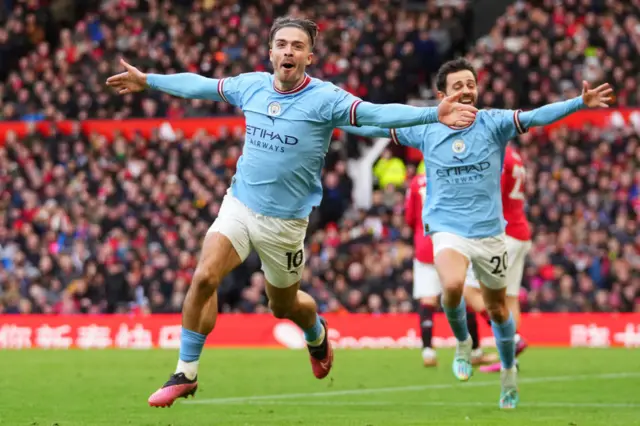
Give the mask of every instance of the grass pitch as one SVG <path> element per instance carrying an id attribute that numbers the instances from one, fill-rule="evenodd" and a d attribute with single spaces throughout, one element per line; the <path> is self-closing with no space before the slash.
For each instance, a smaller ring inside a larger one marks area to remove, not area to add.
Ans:
<path id="1" fill-rule="evenodd" d="M 640 350 L 612 349 L 533 349 L 527 350 L 521 359 L 520 387 L 521 403 L 516 411 L 503 412 L 498 409 L 499 376 L 476 373 L 468 383 L 457 383 L 451 372 L 452 351 L 439 351 L 440 366 L 434 369 L 422 368 L 419 350 L 338 350 L 332 375 L 321 382 L 312 376 L 306 352 L 285 350 L 206 350 L 201 360 L 199 389 L 195 399 L 181 400 L 168 410 L 147 407 L 147 397 L 168 378 L 176 363 L 177 351 L 133 351 L 117 350 L 95 351 L 0 351 L 0 396 L 0 426 L 83 426 L 106 425 L 191 426 L 209 425 L 236 426 L 294 425 L 343 426 L 447 425 L 496 426 L 563 425 L 567 426 L 640 425 Z"/>

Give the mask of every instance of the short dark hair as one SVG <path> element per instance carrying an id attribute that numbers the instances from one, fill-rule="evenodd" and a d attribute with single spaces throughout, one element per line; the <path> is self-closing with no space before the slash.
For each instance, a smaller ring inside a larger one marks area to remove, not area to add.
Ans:
<path id="1" fill-rule="evenodd" d="M 312 49 L 314 46 L 318 31 L 318 26 L 314 21 L 286 16 L 278 18 L 275 20 L 271 28 L 269 38 L 269 44 L 271 45 L 277 31 L 286 27 L 292 27 L 301 29 L 308 35 Z"/>
<path id="2" fill-rule="evenodd" d="M 446 92 L 447 81 L 447 77 L 449 74 L 465 70 L 471 71 L 473 75 L 475 80 L 477 81 L 477 73 L 473 65 L 467 60 L 463 58 L 458 58 L 447 62 L 442 65 L 439 69 L 436 76 L 436 87 L 438 91 L 442 92 Z"/>

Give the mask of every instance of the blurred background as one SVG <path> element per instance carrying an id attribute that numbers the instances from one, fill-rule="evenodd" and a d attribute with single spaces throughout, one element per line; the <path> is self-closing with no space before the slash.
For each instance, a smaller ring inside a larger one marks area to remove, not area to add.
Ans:
<path id="1" fill-rule="evenodd" d="M 549 129 L 533 131 L 514 141 L 524 158 L 528 175 L 525 191 L 534 244 L 526 266 L 521 297 L 524 312 L 640 312 L 640 88 L 640 0 L 575 0 L 553 1 L 374 0 L 343 2 L 328 0 L 198 0 L 146 1 L 0 0 L 0 314 L 157 313 L 179 312 L 197 260 L 201 239 L 216 215 L 242 149 L 243 129 L 225 124 L 242 113 L 223 103 L 181 100 L 156 92 L 118 97 L 103 84 L 108 76 L 122 71 L 117 63 L 121 56 L 145 72 L 170 73 L 189 71 L 216 78 L 251 71 L 269 71 L 267 36 L 274 17 L 287 14 L 315 19 L 321 30 L 310 75 L 333 82 L 370 102 L 434 105 L 433 76 L 443 61 L 465 55 L 478 68 L 481 107 L 528 109 L 579 95 L 582 79 L 595 84 L 610 81 L 618 95 L 613 109 L 588 115 Z M 307 265 L 301 286 L 317 300 L 322 312 L 412 313 L 412 231 L 403 221 L 404 194 L 421 161 L 419 152 L 335 132 L 324 170 L 324 201 L 313 214 L 307 240 Z M 254 254 L 225 280 L 219 292 L 222 312 L 268 312 L 259 258 Z M 221 123 L 217 131 L 194 131 L 208 123 L 214 127 Z M 141 131 L 122 131 L 134 119 Z"/>

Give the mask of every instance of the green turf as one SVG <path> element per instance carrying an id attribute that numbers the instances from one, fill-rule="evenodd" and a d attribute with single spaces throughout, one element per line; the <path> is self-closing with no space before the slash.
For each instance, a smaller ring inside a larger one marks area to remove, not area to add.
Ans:
<path id="1" fill-rule="evenodd" d="M 147 396 L 166 380 L 175 365 L 177 351 L 0 351 L 0 425 L 59 426 L 119 425 L 189 426 L 210 425 L 238 426 L 335 425 L 373 426 L 414 425 L 554 426 L 640 425 L 640 351 L 619 349 L 531 349 L 522 357 L 521 386 L 521 406 L 514 412 L 501 412 L 497 407 L 499 389 L 498 376 L 476 373 L 469 383 L 457 384 L 450 371 L 451 351 L 439 352 L 441 366 L 436 369 L 426 369 L 421 366 L 419 351 L 387 350 L 337 351 L 333 375 L 321 382 L 312 377 L 305 352 L 281 350 L 207 350 L 201 360 L 200 387 L 196 398 L 175 404 L 171 409 L 151 409 L 146 404 Z"/>

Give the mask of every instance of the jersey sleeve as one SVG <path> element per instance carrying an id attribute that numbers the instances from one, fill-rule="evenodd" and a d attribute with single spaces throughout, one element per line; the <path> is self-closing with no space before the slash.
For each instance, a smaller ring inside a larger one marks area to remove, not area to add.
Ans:
<path id="1" fill-rule="evenodd" d="M 384 129 L 373 126 L 363 126 L 359 127 L 349 126 L 341 126 L 340 129 L 348 133 L 360 136 L 373 138 L 378 137 L 384 137 L 389 138 L 396 144 L 412 147 L 417 149 L 421 149 L 424 136 L 424 131 L 423 126 L 418 126 L 407 128 L 393 129 Z"/>
<path id="2" fill-rule="evenodd" d="M 219 79 L 218 82 L 217 92 L 221 100 L 237 107 L 242 107 L 243 103 L 242 95 L 250 80 L 250 74 L 241 74 L 237 76 Z"/>
<path id="3" fill-rule="evenodd" d="M 212 100 L 217 101 L 223 101 L 239 107 L 242 107 L 242 90 L 246 85 L 249 74 L 243 74 L 233 77 L 218 79 L 204 77 L 200 75 L 192 73 L 180 73 L 171 75 L 147 74 L 147 83 L 150 88 L 183 98 Z"/>
<path id="4" fill-rule="evenodd" d="M 582 97 L 580 96 L 569 100 L 552 103 L 533 110 L 524 112 L 520 110 L 489 110 L 488 113 L 493 120 L 502 143 L 506 144 L 507 141 L 519 134 L 526 133 L 530 127 L 543 126 L 551 124 L 585 107 Z"/>
<path id="5" fill-rule="evenodd" d="M 494 109 L 492 110 L 486 111 L 491 119 L 490 121 L 495 127 L 495 131 L 499 137 L 499 140 L 504 147 L 510 139 L 512 139 L 517 135 L 526 133 L 529 130 L 523 126 L 519 116 L 522 110 L 507 110 Z"/>
<path id="6" fill-rule="evenodd" d="M 325 100 L 325 104 L 329 111 L 330 119 L 333 123 L 335 127 L 357 127 L 356 112 L 357 106 L 363 102 L 361 99 L 338 87 L 332 84 L 327 84 L 327 86 L 323 93 Z"/>
<path id="7" fill-rule="evenodd" d="M 363 126 L 359 127 L 349 126 L 340 126 L 339 129 L 348 133 L 353 134 L 359 136 L 373 138 L 379 137 L 383 137 L 390 138 L 390 129 L 384 129 L 373 126 Z"/>
<path id="8" fill-rule="evenodd" d="M 396 128 L 390 129 L 390 133 L 391 139 L 395 144 L 402 145 L 414 148 L 422 151 L 427 126 L 415 126 L 413 127 L 402 128 L 394 129 Z"/>
<path id="9" fill-rule="evenodd" d="M 323 92 L 324 99 L 331 110 L 330 116 L 334 127 L 367 125 L 383 128 L 394 128 L 415 126 L 434 123 L 438 123 L 438 116 L 437 107 L 429 107 L 425 108 L 399 104 L 375 104 L 366 102 L 330 83 Z"/>

